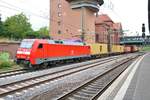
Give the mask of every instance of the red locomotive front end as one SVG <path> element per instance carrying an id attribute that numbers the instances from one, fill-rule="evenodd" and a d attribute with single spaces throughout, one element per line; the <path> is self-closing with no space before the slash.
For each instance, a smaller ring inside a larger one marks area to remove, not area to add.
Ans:
<path id="1" fill-rule="evenodd" d="M 30 57 L 32 49 L 35 39 L 25 39 L 21 42 L 20 46 L 17 51 L 16 55 L 16 59 L 17 63 L 19 63 L 28 64 L 30 61 Z"/>

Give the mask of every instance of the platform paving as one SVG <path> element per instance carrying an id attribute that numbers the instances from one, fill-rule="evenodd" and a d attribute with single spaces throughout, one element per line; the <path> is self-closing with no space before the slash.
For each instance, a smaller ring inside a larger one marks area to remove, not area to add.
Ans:
<path id="1" fill-rule="evenodd" d="M 123 100 L 150 100 L 150 53 L 148 53 L 143 59 L 139 65 L 137 70 L 136 71 L 136 72 L 127 90 Z"/>
<path id="2" fill-rule="evenodd" d="M 140 64 L 135 65 L 134 67 L 128 76 L 128 77 L 114 98 L 111 98 L 111 100 L 118 100 L 116 99 L 123 100 L 150 100 L 150 53 L 147 53 L 142 59 L 139 63 Z M 133 77 L 129 77 L 131 76 L 131 73 Z M 130 80 L 132 81 L 129 81 Z"/>

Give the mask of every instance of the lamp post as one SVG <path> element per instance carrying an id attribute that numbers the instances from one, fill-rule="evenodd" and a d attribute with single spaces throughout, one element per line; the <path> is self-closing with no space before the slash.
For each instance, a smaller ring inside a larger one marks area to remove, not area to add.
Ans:
<path id="1" fill-rule="evenodd" d="M 124 40 L 124 32 L 130 31 L 128 30 L 121 30 L 123 29 L 119 30 L 113 30 L 109 28 L 108 31 L 108 51 L 111 52 L 111 45 L 112 47 L 111 43 L 110 38 L 111 40 L 110 35 L 112 34 L 116 32 L 117 32 L 121 33 L 123 40 L 123 45 L 125 45 Z"/>
<path id="2" fill-rule="evenodd" d="M 85 42 L 85 26 L 84 17 L 85 9 L 84 5 L 81 9 L 81 38 L 82 42 Z"/>
<path id="3" fill-rule="evenodd" d="M 112 53 L 111 52 L 112 50 L 111 49 L 112 45 L 111 44 L 111 38 L 112 30 L 110 28 L 106 31 L 108 31 L 107 40 L 108 38 L 108 52 Z"/>

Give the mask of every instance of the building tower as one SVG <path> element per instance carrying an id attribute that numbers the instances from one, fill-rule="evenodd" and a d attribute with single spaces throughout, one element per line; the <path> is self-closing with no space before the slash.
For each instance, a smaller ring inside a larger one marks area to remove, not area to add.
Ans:
<path id="1" fill-rule="evenodd" d="M 66 40 L 78 39 L 82 40 L 87 43 L 94 43 L 95 41 L 95 15 L 99 10 L 99 5 L 100 7 L 103 3 L 103 0 L 50 0 L 50 35 L 53 39 L 60 40 Z"/>

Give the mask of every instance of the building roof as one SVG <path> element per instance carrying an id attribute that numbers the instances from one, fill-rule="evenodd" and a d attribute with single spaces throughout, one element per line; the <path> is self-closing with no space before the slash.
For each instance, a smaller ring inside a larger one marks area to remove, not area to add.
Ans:
<path id="1" fill-rule="evenodd" d="M 122 28 L 122 27 L 121 23 L 114 23 L 113 26 L 114 29 L 118 30 Z"/>
<path id="2" fill-rule="evenodd" d="M 106 14 L 101 14 L 103 15 L 98 15 L 100 16 L 96 17 L 96 24 L 98 24 L 108 22 L 112 22 L 113 23 L 112 19 Z"/>
<path id="3" fill-rule="evenodd" d="M 97 1 L 100 6 L 105 3 L 104 2 L 103 0 L 94 0 L 92 1 Z M 74 1 L 78 1 L 76 0 L 65 0 L 69 2 Z M 84 1 L 85 1 L 86 0 L 84 0 Z"/>

